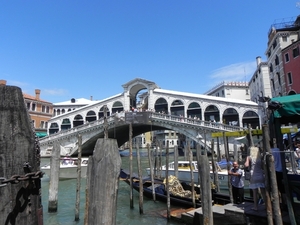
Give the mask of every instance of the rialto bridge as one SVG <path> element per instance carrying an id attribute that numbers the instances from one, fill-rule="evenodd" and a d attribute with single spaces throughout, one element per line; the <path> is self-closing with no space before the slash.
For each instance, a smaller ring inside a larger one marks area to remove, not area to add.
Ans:
<path id="1" fill-rule="evenodd" d="M 66 113 L 53 117 L 48 123 L 48 136 L 40 139 L 41 152 L 46 152 L 50 148 L 54 141 L 59 141 L 61 148 L 66 150 L 66 152 L 72 154 L 77 151 L 77 140 L 79 133 L 82 137 L 82 146 L 83 154 L 90 154 L 98 138 L 104 137 L 104 132 L 108 133 L 108 137 L 117 139 L 119 147 L 129 140 L 129 124 L 132 124 L 133 137 L 149 131 L 160 130 L 173 130 L 203 144 L 203 140 L 198 139 L 199 135 L 209 136 L 212 132 L 223 131 L 235 131 L 245 129 L 249 124 L 254 128 L 260 127 L 261 115 L 258 114 L 259 110 L 258 104 L 254 102 L 189 93 L 161 89 L 153 82 L 146 80 L 137 78 L 123 85 L 124 92 L 106 99 L 94 102 L 88 105 Z"/>

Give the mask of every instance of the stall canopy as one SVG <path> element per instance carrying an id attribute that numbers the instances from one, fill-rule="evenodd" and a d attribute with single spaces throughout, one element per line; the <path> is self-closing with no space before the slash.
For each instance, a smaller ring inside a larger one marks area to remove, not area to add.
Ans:
<path id="1" fill-rule="evenodd" d="M 293 123 L 297 123 L 300 122 L 300 94 L 295 94 L 297 95 L 291 95 L 279 97 L 272 98 L 269 102 L 268 104 L 268 108 L 273 111 L 273 113 L 272 117 L 279 120 L 281 124 Z"/>
<path id="2" fill-rule="evenodd" d="M 45 132 L 36 132 L 36 136 L 40 138 L 47 136 L 47 133 Z"/>

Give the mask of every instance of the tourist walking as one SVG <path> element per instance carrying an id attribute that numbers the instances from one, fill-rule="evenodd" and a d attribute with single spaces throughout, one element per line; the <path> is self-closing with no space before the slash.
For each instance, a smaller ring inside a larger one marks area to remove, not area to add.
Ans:
<path id="1" fill-rule="evenodd" d="M 254 204 L 252 208 L 251 209 L 255 211 L 259 210 L 258 209 L 258 194 L 259 190 L 265 203 L 266 198 L 265 187 L 265 179 L 264 172 L 262 168 L 262 162 L 259 148 L 255 147 L 251 147 L 250 154 L 250 156 L 247 156 L 246 161 L 244 165 L 246 167 L 250 167 L 251 175 L 251 177 L 249 187 L 253 192 L 253 196 Z"/>
<path id="2" fill-rule="evenodd" d="M 232 186 L 233 202 L 235 204 L 242 204 L 240 203 L 244 202 L 244 183 L 242 179 L 243 172 L 239 167 L 239 166 L 238 162 L 234 161 L 232 165 L 234 166 L 228 171 L 228 175 L 230 176 L 231 188 Z"/>

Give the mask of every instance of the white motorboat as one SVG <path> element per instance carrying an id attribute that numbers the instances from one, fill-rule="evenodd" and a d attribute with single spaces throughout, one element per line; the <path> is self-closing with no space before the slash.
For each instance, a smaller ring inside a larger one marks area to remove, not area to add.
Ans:
<path id="1" fill-rule="evenodd" d="M 78 158 L 75 158 L 65 157 L 60 160 L 59 179 L 72 179 L 77 178 Z M 85 178 L 87 174 L 88 158 L 82 158 L 81 161 L 81 177 Z M 41 171 L 43 171 L 49 178 L 50 176 L 50 170 L 51 172 L 50 164 L 48 164 L 41 167 Z"/>
<path id="2" fill-rule="evenodd" d="M 190 163 L 189 161 L 178 161 L 178 174 L 177 178 L 181 181 L 189 183 L 191 182 L 191 178 Z M 219 188 L 222 190 L 228 190 L 228 173 L 227 169 L 220 169 L 219 167 L 218 174 Z M 198 179 L 198 168 L 197 161 L 192 161 L 192 167 L 194 180 L 195 184 L 199 184 Z M 176 163 L 173 162 L 169 163 L 168 174 L 170 175 L 174 175 L 175 177 L 175 164 Z M 157 171 L 157 173 L 162 175 L 160 176 L 163 178 L 165 178 L 166 169 L 166 165 L 163 165 L 160 170 Z M 244 173 L 242 179 L 243 179 L 245 184 L 245 188 L 249 187 L 248 186 L 248 181 L 244 179 Z M 210 176 L 212 182 L 214 181 L 212 168 L 211 167 Z M 146 168 L 147 173 L 150 177 L 150 168 Z"/>

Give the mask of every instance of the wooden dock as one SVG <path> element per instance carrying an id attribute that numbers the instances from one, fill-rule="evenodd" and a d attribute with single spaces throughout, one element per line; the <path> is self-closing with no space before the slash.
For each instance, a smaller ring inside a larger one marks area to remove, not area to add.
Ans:
<path id="1" fill-rule="evenodd" d="M 230 203 L 225 205 L 220 205 L 216 204 L 212 206 L 213 213 L 213 217 L 214 225 L 244 225 L 248 224 L 255 225 L 261 225 L 268 224 L 267 217 L 266 208 L 265 210 L 265 205 L 258 205 L 258 210 L 256 211 L 252 210 L 253 203 L 249 202 L 245 202 L 238 205 Z M 171 219 L 178 220 L 182 221 L 184 224 L 191 225 L 202 224 L 203 219 L 202 208 L 190 208 L 188 209 L 177 209 L 171 211 Z M 284 225 L 290 225 L 289 215 L 287 211 L 282 211 L 282 217 Z"/>

